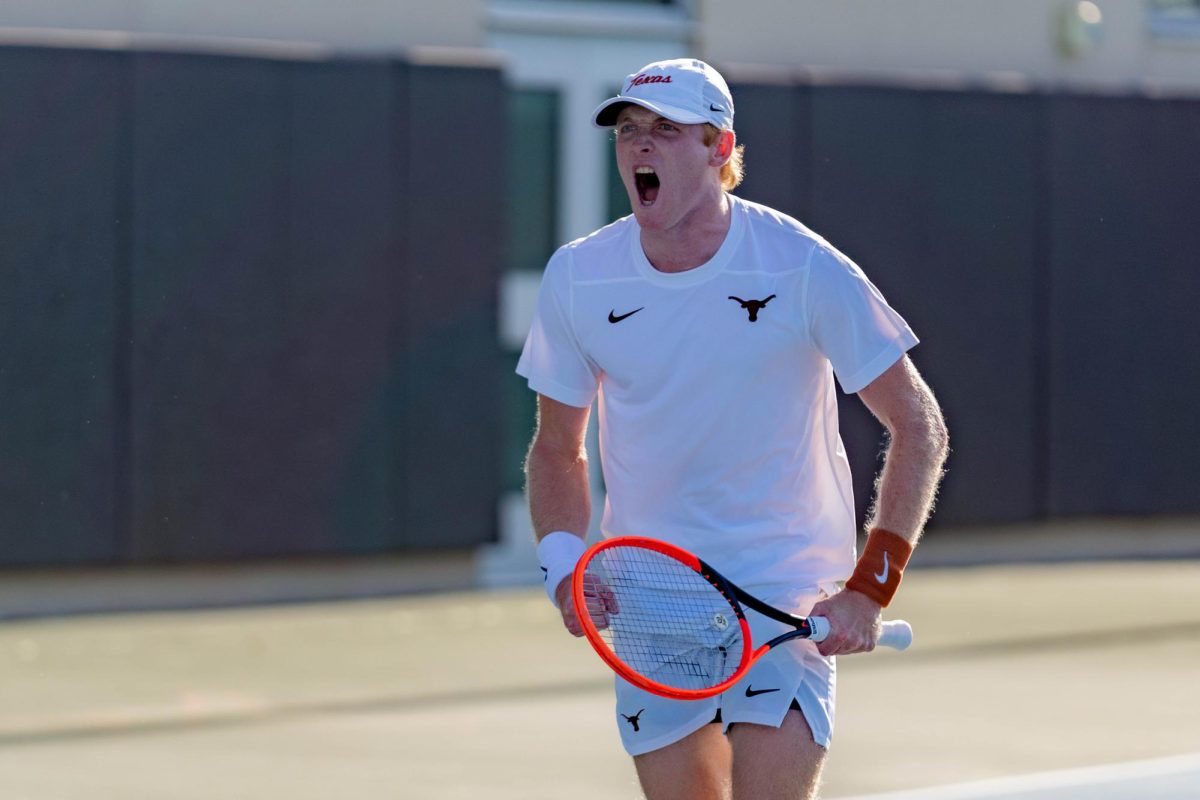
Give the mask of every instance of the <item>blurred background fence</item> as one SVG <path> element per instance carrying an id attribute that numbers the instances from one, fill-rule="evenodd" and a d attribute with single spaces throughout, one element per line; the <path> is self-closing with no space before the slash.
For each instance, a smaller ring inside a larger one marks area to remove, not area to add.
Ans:
<path id="1" fill-rule="evenodd" d="M 740 87 L 739 127 L 752 159 L 746 194 L 795 213 L 857 260 L 925 341 L 913 354 L 946 408 L 954 449 L 935 524 L 994 523 L 1070 515 L 1133 515 L 1200 512 L 1196 459 L 1190 444 L 1200 432 L 1188 399 L 1200 391 L 1200 332 L 1188 310 L 1200 297 L 1200 231 L 1189 209 L 1200 207 L 1200 101 L 1050 92 L 1001 93 L 985 91 L 843 86 Z M 859 506 L 869 497 L 880 432 L 857 399 L 842 403 L 843 433 L 854 462 Z M 792 151 L 782 164 L 752 160 L 786 147 Z M 757 147 L 757 133 L 780 140 L 794 129 L 802 136 Z"/>
<path id="2" fill-rule="evenodd" d="M 539 268 L 555 245 L 580 233 L 570 194 L 597 188 L 563 179 L 583 102 L 522 76 L 522 68 L 484 50 L 350 56 L 307 45 L 178 47 L 129 41 L 119 45 L 11 43 L 0 52 L 0 566 L 226 560 L 268 556 L 351 554 L 471 547 L 498 538 L 500 499 L 519 490 L 519 463 L 532 426 L 532 398 L 512 373 L 514 335 Z M 750 174 L 740 194 L 795 215 L 858 261 L 924 340 L 913 356 L 940 396 L 951 424 L 954 452 L 935 525 L 968 525 L 1074 516 L 1200 513 L 1196 461 L 1199 336 L 1192 311 L 1199 299 L 1200 99 L 1186 91 L 1085 89 L 1040 81 L 837 77 L 784 65 L 751 68 L 713 59 L 731 78 Z M 855 471 L 860 509 L 870 495 L 881 430 L 853 398 L 843 404 L 843 434 Z M 609 165 L 609 213 L 627 214 Z M 506 275 L 531 276 L 515 301 Z M 640 56 L 610 76 L 611 87 L 645 60 Z"/>
<path id="3" fill-rule="evenodd" d="M 192 560 L 464 546 L 495 535 L 499 420 L 496 304 L 502 241 L 505 92 L 496 66 L 419 64 L 395 60 L 312 60 L 181 53 L 0 47 L 0 288 L 0 533 L 0 564 Z"/>

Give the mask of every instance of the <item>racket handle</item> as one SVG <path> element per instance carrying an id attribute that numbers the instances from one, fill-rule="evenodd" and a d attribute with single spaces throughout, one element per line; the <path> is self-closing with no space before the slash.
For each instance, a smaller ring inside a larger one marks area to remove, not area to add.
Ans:
<path id="1" fill-rule="evenodd" d="M 901 620 L 883 622 L 881 636 L 876 644 L 902 651 L 908 648 L 913 640 L 912 628 L 908 622 Z M 809 639 L 815 642 L 820 642 L 827 638 L 830 632 L 830 625 L 826 617 L 815 616 L 807 618 L 813 631 Z"/>
<path id="2" fill-rule="evenodd" d="M 883 622 L 881 636 L 876 644 L 900 651 L 906 650 L 913 643 L 913 633 L 911 625 L 902 619 Z"/>

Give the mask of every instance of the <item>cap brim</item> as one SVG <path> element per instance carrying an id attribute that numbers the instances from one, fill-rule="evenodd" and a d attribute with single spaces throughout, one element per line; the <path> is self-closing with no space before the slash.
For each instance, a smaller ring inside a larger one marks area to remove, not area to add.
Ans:
<path id="1" fill-rule="evenodd" d="M 642 99 L 623 96 L 618 96 L 609 99 L 596 108 L 593 114 L 593 123 L 596 127 L 609 128 L 614 127 L 622 106 L 629 104 L 638 105 L 674 122 L 682 124 L 699 124 L 713 121 L 706 116 L 671 106 L 650 102 Z"/>

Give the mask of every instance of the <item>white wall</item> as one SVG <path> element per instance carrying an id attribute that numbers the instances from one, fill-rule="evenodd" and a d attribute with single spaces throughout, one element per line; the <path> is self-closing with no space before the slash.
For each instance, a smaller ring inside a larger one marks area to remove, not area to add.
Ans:
<path id="1" fill-rule="evenodd" d="M 700 0 L 700 45 L 705 57 L 722 64 L 755 63 L 826 68 L 870 74 L 894 72 L 955 73 L 976 76 L 998 73 L 1019 73 L 1037 81 L 1083 85 L 1129 86 L 1143 82 L 1200 87 L 1200 39 L 1165 41 L 1149 35 L 1143 0 L 1095 0 L 1103 16 L 1097 43 L 1085 54 L 1070 58 L 1061 52 L 1058 39 L 1060 14 L 1076 3 L 1063 0 L 835 0 L 758 0 L 734 3 L 729 0 Z"/>
<path id="2" fill-rule="evenodd" d="M 1084 85 L 1127 86 L 1143 83 L 1200 89 L 1200 22 L 1192 36 L 1167 40 L 1149 34 L 1143 0 L 1094 0 L 1104 17 L 1100 40 L 1085 56 L 1065 58 L 1058 47 L 1058 15 L 1076 0 L 688 0 L 698 19 L 682 38 L 693 45 L 691 51 L 719 64 L 758 63 L 848 70 L 861 73 L 949 72 L 973 76 L 1012 72 L 1039 81 Z M 679 41 L 669 7 L 545 0 L 0 0 L 0 27 L 115 30 L 176 36 L 227 37 L 315 42 L 343 51 L 394 52 L 418 45 L 481 47 L 497 44 L 496 35 L 516 33 L 565 43 L 595 40 L 600 32 L 625 45 L 646 44 L 655 39 Z"/>
<path id="3" fill-rule="evenodd" d="M 483 45 L 485 0 L 0 0 L 0 27 L 118 30 L 139 33 L 179 36 L 227 37 L 317 42 L 345 51 L 393 52 L 417 45 L 476 47 Z"/>

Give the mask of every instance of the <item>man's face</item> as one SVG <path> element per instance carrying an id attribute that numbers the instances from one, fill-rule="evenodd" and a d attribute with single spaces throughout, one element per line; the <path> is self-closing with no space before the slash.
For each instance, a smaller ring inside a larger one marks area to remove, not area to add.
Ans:
<path id="1" fill-rule="evenodd" d="M 616 126 L 616 158 L 622 181 L 627 191 L 635 217 L 643 228 L 669 229 L 679 224 L 707 197 L 720 194 L 719 161 L 715 154 L 717 143 L 707 147 L 703 142 L 704 126 L 674 123 L 641 106 L 627 105 L 619 114 Z"/>

